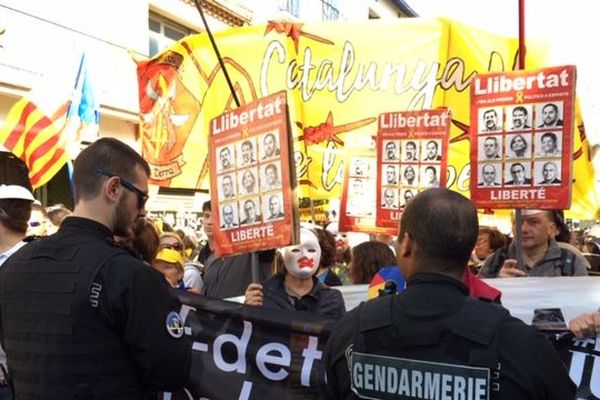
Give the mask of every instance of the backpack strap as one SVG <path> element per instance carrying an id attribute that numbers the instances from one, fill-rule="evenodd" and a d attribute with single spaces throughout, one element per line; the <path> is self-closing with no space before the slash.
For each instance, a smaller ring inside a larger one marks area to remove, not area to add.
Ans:
<path id="1" fill-rule="evenodd" d="M 573 276 L 575 267 L 574 265 L 576 256 L 574 252 L 564 248 L 561 248 L 561 257 L 557 262 L 561 270 L 561 276 Z"/>

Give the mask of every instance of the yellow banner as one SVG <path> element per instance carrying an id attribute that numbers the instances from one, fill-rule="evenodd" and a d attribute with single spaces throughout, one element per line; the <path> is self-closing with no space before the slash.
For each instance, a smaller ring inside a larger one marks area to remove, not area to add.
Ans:
<path id="1" fill-rule="evenodd" d="M 367 23 L 275 23 L 231 29 L 214 35 L 240 103 L 244 104 L 282 90 L 287 90 L 294 144 L 294 158 L 300 184 L 299 195 L 315 199 L 340 198 L 343 170 L 344 148 L 347 139 L 355 135 L 375 136 L 377 129 L 377 116 L 384 112 L 448 107 L 453 112 L 448 161 L 448 187 L 469 196 L 469 83 L 476 73 L 514 70 L 517 58 L 518 40 L 505 38 L 449 20 L 402 19 L 393 21 L 371 21 Z M 209 189 L 209 174 L 207 137 L 209 120 L 237 107 L 206 34 L 187 37 L 153 59 L 138 65 L 142 135 L 144 156 L 151 164 L 154 183 L 167 187 Z M 598 204 L 588 143 L 580 123 L 574 142 L 574 172 L 573 205 L 568 217 L 593 219 Z M 528 44 L 527 68 L 544 67 L 545 48 Z"/>

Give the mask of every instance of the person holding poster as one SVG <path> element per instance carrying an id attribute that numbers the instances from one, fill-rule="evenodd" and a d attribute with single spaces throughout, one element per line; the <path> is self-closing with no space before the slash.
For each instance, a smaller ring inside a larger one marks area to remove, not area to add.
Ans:
<path id="1" fill-rule="evenodd" d="M 551 400 L 574 399 L 576 388 L 556 351 L 537 329 L 512 316 L 506 309 L 496 304 L 468 298 L 469 290 L 463 281 L 470 256 L 478 236 L 477 210 L 470 200 L 451 190 L 439 188 L 422 191 L 416 196 L 405 209 L 401 219 L 397 245 L 397 262 L 406 281 L 406 289 L 397 296 L 385 296 L 363 303 L 346 314 L 333 328 L 324 353 L 328 398 L 341 400 L 362 398 L 379 399 L 486 399 L 503 400 L 524 399 Z"/>
<path id="2" fill-rule="evenodd" d="M 491 186 L 499 186 L 501 182 L 497 180 L 498 175 L 495 164 L 487 163 L 482 165 L 481 169 L 481 173 L 482 179 L 478 184 L 478 186 L 488 187 Z"/>
<path id="3" fill-rule="evenodd" d="M 558 245 L 554 238 L 557 227 L 561 222 L 559 213 L 553 210 L 523 209 L 522 214 L 522 241 L 523 255 L 526 265 L 522 266 L 517 265 L 515 242 L 511 243 L 508 248 L 504 247 L 498 250 L 486 259 L 479 273 L 481 278 L 502 278 L 527 276 L 542 277 L 569 276 L 587 276 L 588 262 L 584 257 Z"/>
<path id="4" fill-rule="evenodd" d="M 559 116 L 559 108 L 556 104 L 552 103 L 548 103 L 543 106 L 541 110 L 541 121 L 538 126 L 540 128 L 548 128 L 559 127 L 563 126 L 563 120 Z"/>
<path id="5" fill-rule="evenodd" d="M 300 230 L 300 244 L 285 247 L 278 250 L 278 272 L 263 283 L 265 284 L 251 283 L 247 288 L 245 294 L 245 304 L 276 309 L 306 311 L 333 318 L 340 318 L 345 312 L 345 304 L 341 293 L 324 285 L 315 276 L 321 257 L 321 249 L 316 234 L 303 226 Z"/>

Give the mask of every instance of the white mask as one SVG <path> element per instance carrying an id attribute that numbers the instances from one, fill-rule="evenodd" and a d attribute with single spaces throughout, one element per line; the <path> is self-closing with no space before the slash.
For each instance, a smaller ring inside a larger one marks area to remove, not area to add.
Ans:
<path id="1" fill-rule="evenodd" d="M 311 231 L 301 227 L 300 234 L 300 245 L 288 246 L 281 249 L 283 259 L 286 270 L 293 276 L 300 279 L 306 279 L 314 275 L 319 266 L 321 254 L 321 249 L 316 235 Z"/>

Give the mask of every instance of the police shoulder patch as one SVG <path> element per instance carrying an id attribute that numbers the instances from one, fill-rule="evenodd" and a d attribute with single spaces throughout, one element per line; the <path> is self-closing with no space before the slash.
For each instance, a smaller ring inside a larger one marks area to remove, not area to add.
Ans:
<path id="1" fill-rule="evenodd" d="M 181 338 L 184 333 L 184 323 L 180 315 L 176 311 L 172 311 L 167 315 L 166 322 L 166 327 L 167 331 L 172 337 L 177 338 Z"/>

